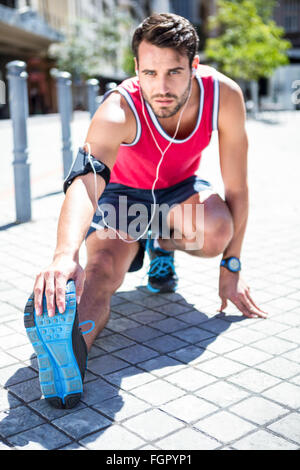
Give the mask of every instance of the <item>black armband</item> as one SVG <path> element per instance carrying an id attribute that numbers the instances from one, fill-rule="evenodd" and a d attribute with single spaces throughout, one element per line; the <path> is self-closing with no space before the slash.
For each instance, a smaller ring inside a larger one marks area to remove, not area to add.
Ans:
<path id="1" fill-rule="evenodd" d="M 90 172 L 93 172 L 93 169 L 89 160 L 88 154 L 83 148 L 79 148 L 77 156 L 73 163 L 69 173 L 64 182 L 63 186 L 64 194 L 73 181 L 77 176 L 84 175 Z M 96 173 L 102 176 L 105 181 L 106 185 L 109 183 L 110 177 L 110 170 L 105 164 L 101 162 L 91 155 L 90 156 L 94 169 Z"/>

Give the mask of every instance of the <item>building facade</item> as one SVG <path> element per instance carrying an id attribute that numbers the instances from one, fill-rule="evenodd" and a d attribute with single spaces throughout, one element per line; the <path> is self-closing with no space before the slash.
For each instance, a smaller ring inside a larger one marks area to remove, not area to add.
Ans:
<path id="1" fill-rule="evenodd" d="M 293 46 L 287 52 L 290 64 L 276 69 L 273 75 L 270 79 L 261 79 L 259 83 L 260 102 L 262 109 L 300 109 L 300 104 L 294 100 L 296 86 L 300 87 L 300 0 L 277 0 L 273 13 L 273 20 L 285 30 L 284 38 L 289 40 Z M 200 58 L 201 62 L 207 62 L 203 50 L 206 38 L 213 36 L 217 33 L 213 31 L 208 31 L 207 26 L 208 17 L 216 14 L 217 10 L 217 0 L 170 0 L 169 3 L 170 10 L 188 18 L 197 27 L 200 39 Z M 245 83 L 245 91 L 246 99 L 251 95 L 249 86 Z"/>
<path id="2" fill-rule="evenodd" d="M 300 63 L 300 0 L 280 0 L 277 5 L 274 11 L 274 19 L 278 25 L 284 28 L 285 32 L 285 36 L 292 44 L 292 48 L 288 52 L 289 59 L 291 64 L 296 63 Z"/>
<path id="3" fill-rule="evenodd" d="M 300 0 L 279 0 L 274 11 L 274 19 L 278 25 L 284 28 L 285 32 L 285 37 L 291 42 L 292 46 L 287 53 L 290 61 L 289 65 L 283 67 L 279 67 L 269 81 L 268 93 L 268 97 L 271 102 L 278 103 L 278 106 L 283 109 L 300 109 L 300 103 L 299 94 L 295 93 L 296 89 L 300 89 Z"/>
<path id="4" fill-rule="evenodd" d="M 6 64 L 13 60 L 21 60 L 27 64 L 29 94 L 29 114 L 37 114 L 53 112 L 57 112 L 55 83 L 50 73 L 51 68 L 55 67 L 55 62 L 49 58 L 48 50 L 52 43 L 63 42 L 75 21 L 79 19 L 89 19 L 97 22 L 104 16 L 109 17 L 112 11 L 118 8 L 128 9 L 137 23 L 145 16 L 145 12 L 150 11 L 150 3 L 145 0 L 7 0 L 0 0 L 0 78 L 1 84 L 6 83 L 5 88 L 7 92 L 6 72 Z M 6 92 L 5 104 L 0 104 L 0 118 L 9 118 L 8 97 Z"/>
<path id="5" fill-rule="evenodd" d="M 204 51 L 206 37 L 216 34 L 207 29 L 207 19 L 217 12 L 217 0 L 38 0 L 0 0 L 0 82 L 2 86 L 6 79 L 6 70 L 5 65 L 12 60 L 22 60 L 27 63 L 29 91 L 29 104 L 30 114 L 57 112 L 55 84 L 49 70 L 56 65 L 49 57 L 48 51 L 51 44 L 63 41 L 75 21 L 81 18 L 86 18 L 95 21 L 108 16 L 117 9 L 127 10 L 133 18 L 133 24 L 137 24 L 144 18 L 153 12 L 173 12 L 186 17 L 196 26 L 200 39 L 200 62 L 206 62 Z M 300 76 L 300 0 L 278 0 L 274 13 L 274 20 L 285 29 L 285 37 L 291 41 L 292 47 L 288 52 L 290 64 L 275 71 L 272 79 L 262 81 L 262 87 L 263 93 L 262 102 L 276 102 L 284 108 L 294 109 L 296 105 L 291 102 L 292 85 Z M 9 118 L 8 99 L 6 95 L 6 104 L 0 104 L 0 118 Z"/>
<path id="6" fill-rule="evenodd" d="M 26 63 L 29 76 L 28 77 L 29 106 L 30 114 L 37 113 L 45 113 L 55 110 L 55 92 L 49 71 L 53 64 L 47 59 L 47 52 L 51 43 L 63 41 L 64 37 L 62 32 L 62 28 L 54 27 L 54 23 L 58 24 L 58 20 L 53 21 L 53 25 L 47 21 L 47 16 L 45 10 L 40 10 L 44 6 L 43 2 L 20 0 L 0 0 L 0 79 L 6 83 L 6 90 L 8 90 L 6 79 L 6 64 L 13 60 L 20 60 Z M 4 105 L 0 105 L 0 118 L 9 118 L 8 96 L 6 92 L 6 101 Z M 56 0 L 52 0 L 53 3 L 60 3 Z M 60 17 L 64 17 L 64 12 L 62 12 Z"/>

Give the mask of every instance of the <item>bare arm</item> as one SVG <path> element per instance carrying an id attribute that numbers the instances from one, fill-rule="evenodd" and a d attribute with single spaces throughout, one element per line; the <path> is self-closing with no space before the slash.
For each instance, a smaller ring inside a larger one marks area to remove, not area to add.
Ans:
<path id="1" fill-rule="evenodd" d="M 101 176 L 97 175 L 97 185 L 98 193 L 96 197 L 95 193 L 94 172 L 89 174 L 77 177 L 68 190 L 63 204 L 58 226 L 57 241 L 57 246 L 55 252 L 55 256 L 62 254 L 67 254 L 75 258 L 78 256 L 78 252 L 82 242 L 89 227 L 94 213 L 97 207 L 97 202 L 102 193 L 105 188 L 105 183 Z M 119 146 L 128 136 L 128 119 L 126 119 L 126 109 L 122 108 L 121 96 L 114 94 L 103 103 L 96 113 L 89 128 L 86 140 L 90 145 L 93 156 L 103 162 L 112 170 Z"/>
<path id="2" fill-rule="evenodd" d="M 220 164 L 225 192 L 225 199 L 232 215 L 234 227 L 234 234 L 230 243 L 224 253 L 224 257 L 235 256 L 239 258 L 241 253 L 242 244 L 246 228 L 248 215 L 248 196 L 247 163 L 248 141 L 245 125 L 245 110 L 242 92 L 231 80 L 228 84 L 221 86 L 221 97 L 219 119 L 219 142 Z"/>
<path id="3" fill-rule="evenodd" d="M 245 127 L 246 114 L 242 92 L 238 86 L 233 81 L 223 76 L 224 80 L 221 84 L 219 121 L 219 142 L 220 164 L 225 192 L 225 199 L 232 216 L 234 228 L 234 234 L 223 254 L 223 258 L 234 256 L 240 258 L 247 223 L 249 206 L 247 168 L 248 139 Z M 241 273 L 233 273 L 220 266 L 219 295 L 222 300 L 221 311 L 227 307 L 227 300 L 233 302 L 246 317 L 259 317 L 266 318 L 267 314 L 256 305 L 250 295 L 250 289 L 241 277 Z"/>
<path id="4" fill-rule="evenodd" d="M 79 301 L 83 290 L 84 274 L 79 264 L 79 250 L 88 230 L 97 206 L 97 202 L 105 188 L 105 182 L 101 176 L 97 174 L 97 195 L 95 195 L 94 173 L 78 176 L 68 189 L 62 207 L 58 223 L 57 234 L 57 242 L 53 260 L 50 266 L 36 277 L 34 290 L 36 314 L 41 314 L 42 297 L 45 289 L 49 316 L 55 316 L 55 300 L 60 313 L 65 310 L 65 292 L 67 280 L 71 278 L 75 279 L 77 296 Z M 91 152 L 94 157 L 100 160 L 112 170 L 120 143 L 130 140 L 135 131 L 135 122 L 130 111 L 119 94 L 112 94 L 98 109 L 90 125 L 86 139 L 91 147 Z"/>

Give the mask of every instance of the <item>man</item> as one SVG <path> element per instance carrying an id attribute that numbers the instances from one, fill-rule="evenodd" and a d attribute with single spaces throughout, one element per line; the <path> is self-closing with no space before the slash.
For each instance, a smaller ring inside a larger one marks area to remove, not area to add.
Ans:
<path id="1" fill-rule="evenodd" d="M 229 299 L 247 317 L 267 317 L 250 296 L 249 288 L 240 276 L 240 255 L 248 214 L 247 161 L 247 137 L 245 129 L 245 109 L 241 90 L 233 81 L 209 67 L 200 65 L 197 54 L 198 38 L 193 26 L 185 18 L 169 14 L 153 15 L 148 18 L 137 28 L 132 41 L 137 77 L 126 81 L 108 95 L 96 113 L 91 123 L 81 158 L 88 158 L 89 171 L 69 173 L 78 177 L 68 178 L 65 185 L 66 193 L 58 224 L 57 245 L 52 264 L 37 276 L 33 294 L 25 310 L 25 326 L 38 355 L 42 392 L 54 406 L 74 407 L 80 396 L 87 353 L 96 337 L 105 326 L 109 318 L 111 296 L 120 287 L 127 272 L 137 270 L 142 266 L 145 248 L 150 258 L 148 288 L 153 292 L 173 292 L 176 288 L 177 280 L 173 260 L 175 250 L 183 250 L 196 257 L 213 257 L 223 254 L 219 280 L 220 310 L 225 309 Z M 146 239 L 132 236 L 118 217 L 114 224 L 108 224 L 101 206 L 109 204 L 120 214 L 121 196 L 126 197 L 129 204 L 142 203 L 150 212 L 154 193 L 158 204 L 167 203 L 170 208 L 165 221 L 170 230 L 170 238 L 163 237 L 161 230 Z M 213 191 L 211 184 L 194 176 L 200 162 L 201 152 L 209 143 L 213 129 L 217 129 L 219 134 L 220 165 L 225 189 L 225 201 Z M 79 330 L 76 312 L 74 285 L 66 282 L 71 279 L 75 281 L 79 320 L 94 325 L 85 336 L 85 344 Z M 79 249 L 86 235 L 87 264 L 84 271 L 79 264 L 78 257 Z M 197 210 L 200 206 L 204 211 L 204 224 L 198 223 Z M 93 161 L 105 169 L 106 173 L 96 172 Z M 186 217 L 185 210 L 191 208 L 190 215 Z M 110 173 L 110 184 L 106 185 Z M 57 315 L 66 311 L 68 315 Z"/>

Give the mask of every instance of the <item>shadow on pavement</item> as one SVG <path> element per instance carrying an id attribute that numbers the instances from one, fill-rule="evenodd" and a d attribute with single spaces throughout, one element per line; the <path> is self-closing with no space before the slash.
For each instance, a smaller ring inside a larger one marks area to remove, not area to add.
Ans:
<path id="1" fill-rule="evenodd" d="M 71 410 L 58 410 L 51 407 L 42 397 L 36 374 L 33 370 L 37 371 L 37 361 L 35 355 L 31 356 L 31 366 L 18 369 L 7 381 L 4 386 L 8 393 L 9 409 L 0 423 L 0 437 L 10 444 L 14 444 L 19 448 L 28 446 L 49 449 L 62 447 L 67 444 L 54 444 L 41 427 L 39 432 L 39 425 L 51 422 L 69 436 L 76 441 L 86 438 L 89 444 L 102 439 L 112 424 L 151 408 L 159 406 L 135 395 L 135 389 L 144 384 L 154 383 L 153 394 L 157 394 L 155 387 L 155 380 L 165 380 L 181 366 L 195 370 L 190 363 L 199 359 L 206 352 L 206 347 L 215 341 L 218 336 L 228 329 L 233 322 L 244 321 L 244 317 L 219 314 L 209 317 L 189 303 L 179 294 L 151 294 L 138 289 L 131 291 L 119 292 L 113 296 L 111 320 L 96 340 L 90 354 L 85 380 L 84 392 L 80 403 Z M 92 421 L 83 425 L 81 413 L 89 408 L 103 421 L 102 425 L 89 427 Z M 118 305 L 125 305 L 138 305 L 142 307 L 140 312 L 133 315 L 125 312 L 119 313 Z M 130 409 L 123 413 L 124 395 L 131 400 Z M 177 322 L 182 322 L 181 328 L 173 330 L 171 326 Z M 194 390 L 189 390 L 187 385 L 183 384 L 184 394 L 193 393 Z M 132 316 L 139 326 L 132 327 Z M 176 318 L 182 306 L 183 313 Z M 163 317 L 163 330 L 159 329 Z M 198 370 L 202 368 L 197 362 Z M 175 385 L 180 388 L 181 383 Z"/>
<path id="2" fill-rule="evenodd" d="M 32 198 L 33 201 L 37 200 L 41 200 L 52 196 L 56 196 L 64 193 L 63 192 L 61 189 L 60 191 L 56 191 L 49 193 L 43 194 Z"/>
<path id="3" fill-rule="evenodd" d="M 2 226 L 0 226 L 0 231 L 5 231 L 15 226 L 20 225 L 20 223 L 15 221 L 16 222 L 12 222 Z"/>

